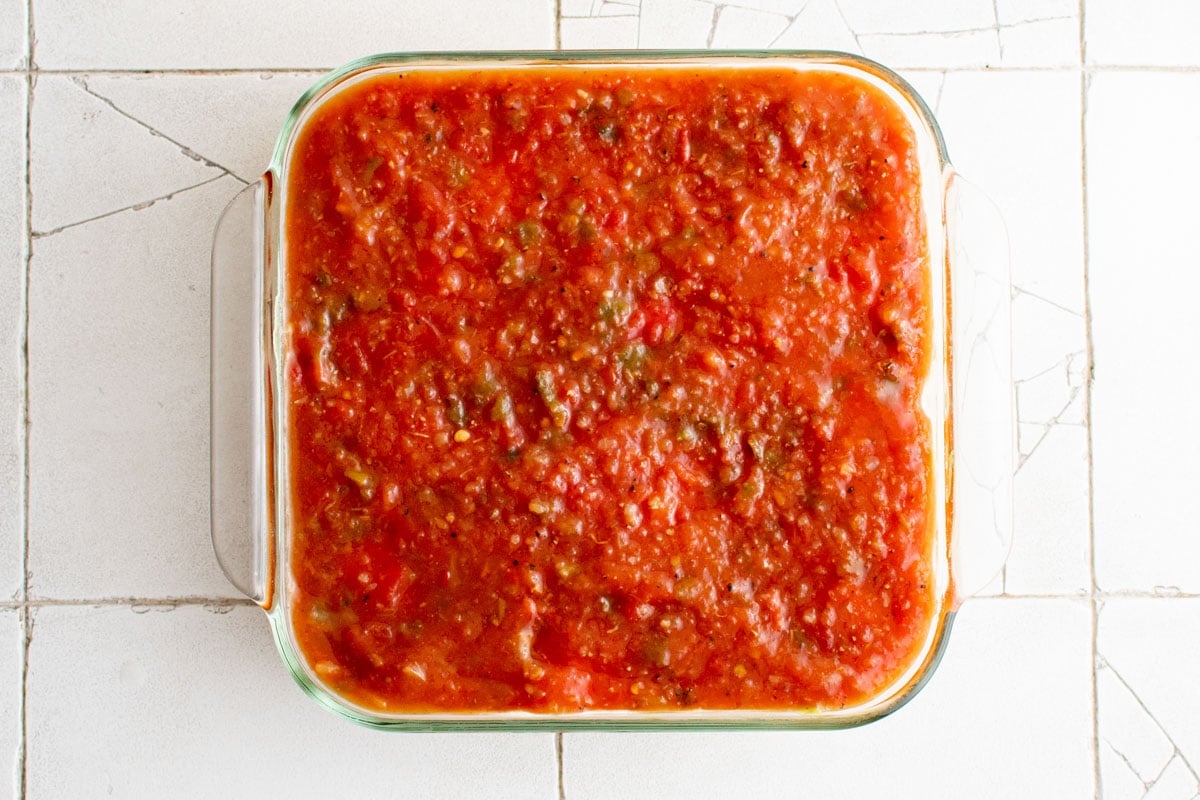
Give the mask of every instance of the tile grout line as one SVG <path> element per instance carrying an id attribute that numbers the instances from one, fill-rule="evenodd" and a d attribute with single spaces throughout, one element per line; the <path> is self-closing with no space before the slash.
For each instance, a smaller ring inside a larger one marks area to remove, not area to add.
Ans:
<path id="1" fill-rule="evenodd" d="M 1084 414 L 1087 449 L 1088 534 L 1090 622 L 1090 676 L 1092 727 L 1091 748 L 1092 752 L 1094 797 L 1101 800 L 1103 792 L 1100 769 L 1098 677 L 1098 633 L 1100 597 L 1096 580 L 1096 560 L 1093 439 L 1092 424 L 1092 391 L 1094 376 L 1094 353 L 1090 296 L 1089 255 L 1087 118 L 1088 94 L 1092 74 L 1087 68 L 1086 37 L 1086 0 L 1078 0 L 1080 106 L 1081 214 L 1085 341 L 1087 372 L 1085 383 L 1085 405 Z"/>
<path id="2" fill-rule="evenodd" d="M 133 76 L 146 77 L 169 76 L 191 76 L 200 77 L 223 76 L 290 75 L 319 77 L 333 70 L 337 67 L 310 66 L 306 67 L 199 67 L 138 68 L 76 67 L 38 68 L 31 70 L 26 68 L 14 69 L 0 69 L 0 75 L 24 76 L 33 73 L 40 75 L 67 76 Z"/>
<path id="3" fill-rule="evenodd" d="M 30 378 L 29 353 L 31 269 L 33 244 L 32 227 L 31 146 L 31 124 L 33 108 L 33 96 L 37 70 L 34 58 L 35 36 L 33 0 L 26 0 L 26 59 L 25 66 L 26 102 L 24 126 L 25 214 L 25 255 L 22 286 L 23 295 L 21 356 L 23 391 L 21 402 L 21 445 L 23 462 L 21 475 L 22 531 L 22 576 L 21 593 L 22 651 L 20 675 L 19 720 L 19 734 L 17 760 L 17 796 L 23 800 L 28 796 L 28 731 L 29 727 L 28 696 L 31 639 L 33 630 L 32 609 L 28 603 L 30 591 L 29 567 L 30 537 Z"/>
<path id="4" fill-rule="evenodd" d="M 555 733 L 555 748 L 557 768 L 557 800 L 566 800 L 564 777 L 564 734 L 561 730 Z"/>
<path id="5" fill-rule="evenodd" d="M 555 0 L 554 8 L 555 10 L 555 51 L 562 51 L 562 0 Z"/>
<path id="6" fill-rule="evenodd" d="M 119 77 L 126 76 L 157 77 L 161 76 L 226 77 L 253 75 L 276 75 L 319 76 L 331 71 L 335 67 L 307 67 L 189 68 L 185 67 L 167 68 L 70 68 L 0 69 L 0 76 L 12 76 L 23 77 L 31 75 Z M 1088 75 L 1111 73 L 1142 73 L 1193 74 L 1200 73 L 1200 66 L 1133 64 L 1042 66 L 990 66 L 982 64 L 974 66 L 894 66 L 900 72 L 921 73 L 1049 73 L 1069 74 L 1081 71 Z"/>

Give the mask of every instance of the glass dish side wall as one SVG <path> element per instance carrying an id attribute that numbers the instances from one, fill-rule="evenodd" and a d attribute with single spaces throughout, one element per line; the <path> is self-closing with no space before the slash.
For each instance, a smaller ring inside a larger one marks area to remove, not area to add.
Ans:
<path id="1" fill-rule="evenodd" d="M 670 727 L 741 728 L 819 728 L 855 726 L 892 712 L 914 694 L 932 673 L 945 646 L 955 604 L 950 581 L 950 519 L 940 518 L 936 557 L 944 605 L 921 656 L 905 678 L 869 704 L 842 712 L 674 712 L 663 714 L 632 712 L 597 712 L 548 716 L 519 713 L 476 715 L 383 715 L 348 705 L 323 688 L 292 642 L 288 605 L 289 555 L 288 461 L 285 411 L 287 406 L 284 351 L 283 262 L 287 250 L 281 229 L 289 148 L 307 116 L 325 98 L 357 80 L 384 71 L 472 67 L 516 69 L 552 64 L 581 67 L 663 68 L 677 66 L 780 65 L 848 72 L 879 85 L 905 110 L 920 141 L 935 310 L 949 309 L 947 275 L 937 262 L 947 250 L 944 234 L 946 184 L 950 175 L 944 144 L 928 109 L 903 81 L 883 67 L 853 56 L 827 53 L 637 53 L 586 54 L 490 54 L 384 55 L 353 63 L 321 80 L 297 104 L 284 127 L 259 197 L 263 224 L 261 238 L 264 333 L 267 337 L 265 387 L 257 399 L 265 404 L 270 429 L 261 433 L 274 439 L 272 470 L 268 469 L 270 489 L 260 508 L 272 518 L 265 533 L 283 535 L 276 548 L 273 535 L 255 551 L 267 555 L 268 571 L 280 578 L 257 588 L 268 612 L 279 650 L 300 685 L 324 706 L 357 722 L 376 727 L 407 729 L 622 728 Z M 952 429 L 948 315 L 935 314 L 934 358 L 924 402 L 935 432 L 935 474 L 939 477 L 938 506 L 947 508 L 954 468 L 949 458 Z M 271 386 L 285 394 L 272 403 Z M 217 449 L 214 444 L 214 488 L 216 484 Z M 214 362 L 214 399 L 218 387 Z"/>

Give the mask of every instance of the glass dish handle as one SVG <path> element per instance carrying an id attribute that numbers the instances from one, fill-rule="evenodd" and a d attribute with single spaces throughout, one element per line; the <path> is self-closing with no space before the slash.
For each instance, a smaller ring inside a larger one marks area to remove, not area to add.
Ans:
<path id="1" fill-rule="evenodd" d="M 1015 434 L 1011 358 L 1011 289 L 1009 239 L 999 208 L 979 189 L 956 174 L 949 175 L 946 191 L 946 222 L 950 294 L 952 417 L 952 527 L 950 533 L 950 564 L 956 603 L 981 592 L 1004 568 L 1012 543 L 1012 491 Z"/>
<path id="2" fill-rule="evenodd" d="M 238 193 L 223 210 L 215 230 L 211 261 L 210 398 L 210 504 L 212 545 L 221 569 L 236 588 L 262 606 L 269 607 L 272 596 L 274 540 L 271 403 L 271 381 L 268 356 L 271 295 L 268 288 L 266 218 L 271 193 L 269 180 L 266 176 Z"/>

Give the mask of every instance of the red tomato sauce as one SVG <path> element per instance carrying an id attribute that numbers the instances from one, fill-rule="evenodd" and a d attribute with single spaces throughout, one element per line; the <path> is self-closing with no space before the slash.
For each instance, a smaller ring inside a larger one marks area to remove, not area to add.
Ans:
<path id="1" fill-rule="evenodd" d="M 930 366 L 930 281 L 914 132 L 893 102 L 863 81 L 835 73 L 755 70 L 550 70 L 391 75 L 356 83 L 314 111 L 296 141 L 286 190 L 286 336 L 291 496 L 291 622 L 303 655 L 331 689 L 370 708 L 393 711 L 732 708 L 838 709 L 878 693 L 913 661 L 934 621 L 930 430 L 918 400 Z"/>

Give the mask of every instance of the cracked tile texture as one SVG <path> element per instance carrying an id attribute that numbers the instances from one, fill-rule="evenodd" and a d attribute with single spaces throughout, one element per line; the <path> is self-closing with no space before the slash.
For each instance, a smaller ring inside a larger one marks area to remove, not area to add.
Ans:
<path id="1" fill-rule="evenodd" d="M 1200 529 L 1185 500 L 1200 481 L 1200 423 L 1193 319 L 1200 269 L 1193 231 L 1199 214 L 1200 5 L 1182 0 L 913 0 L 528 0 L 162 3 L 140 0 L 83 3 L 0 0 L 0 798 L 337 795 L 348 763 L 370 797 L 404 786 L 419 797 L 750 797 L 1079 798 L 1200 799 Z M 938 115 L 956 168 L 993 201 L 1006 222 L 1010 249 L 1014 426 L 1014 545 L 1003 572 L 960 612 L 944 663 L 926 690 L 892 717 L 858 731 L 796 734 L 563 735 L 560 752 L 552 735 L 386 736 L 355 729 L 325 714 L 290 683 L 259 611 L 241 604 L 212 559 L 208 538 L 208 266 L 213 224 L 226 202 L 265 167 L 286 111 L 322 70 L 375 51 L 553 48 L 724 48 L 831 49 L 863 54 L 900 71 Z"/>

